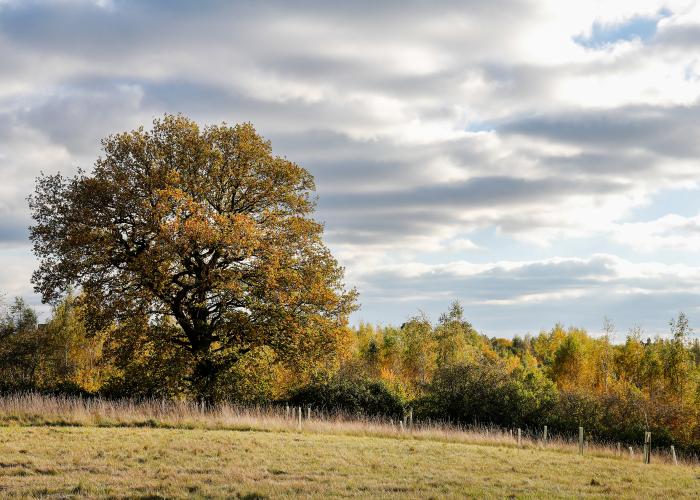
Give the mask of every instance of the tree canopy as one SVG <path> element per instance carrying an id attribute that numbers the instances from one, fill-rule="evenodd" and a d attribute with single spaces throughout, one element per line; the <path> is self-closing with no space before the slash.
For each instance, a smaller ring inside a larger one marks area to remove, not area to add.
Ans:
<path id="1" fill-rule="evenodd" d="M 74 285 L 82 290 L 79 299 L 90 329 L 118 328 L 138 317 L 173 325 L 168 340 L 187 351 L 195 360 L 190 378 L 197 396 L 207 401 L 215 400 L 215 382 L 220 373 L 252 349 L 266 347 L 287 362 L 332 351 L 354 306 L 356 292 L 343 287 L 343 271 L 322 240 L 323 226 L 313 218 L 315 205 L 313 176 L 306 170 L 288 159 L 273 155 L 270 142 L 259 136 L 251 124 L 207 126 L 203 128 L 180 114 L 154 120 L 152 130 L 139 129 L 110 136 L 102 141 L 103 151 L 90 174 L 81 171 L 73 177 L 42 174 L 29 201 L 35 221 L 29 233 L 40 265 L 33 275 L 34 286 L 46 302 L 55 302 Z"/>

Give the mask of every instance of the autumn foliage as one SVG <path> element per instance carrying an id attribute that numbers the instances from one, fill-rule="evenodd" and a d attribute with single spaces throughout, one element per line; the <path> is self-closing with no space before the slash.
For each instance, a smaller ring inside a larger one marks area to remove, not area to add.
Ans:
<path id="1" fill-rule="evenodd" d="M 221 374 L 218 383 L 219 398 L 236 403 L 272 404 L 282 402 L 353 414 L 369 414 L 397 418 L 410 407 L 416 419 L 472 425 L 476 423 L 538 432 L 547 424 L 552 435 L 570 436 L 582 425 L 591 439 L 636 444 L 647 429 L 653 431 L 655 446 L 674 444 L 681 451 L 700 453 L 700 342 L 691 340 L 686 317 L 682 314 L 672 322 L 668 337 L 643 338 L 640 328 L 632 329 L 620 343 L 608 337 L 591 337 L 585 330 L 558 325 L 537 335 L 502 339 L 481 335 L 464 319 L 458 303 L 435 323 L 420 315 L 399 326 L 374 326 L 366 324 L 347 330 L 342 342 L 320 362 L 315 357 L 294 366 L 283 363 L 268 349 L 251 350 Z M 71 295 L 58 304 L 50 321 L 39 328 L 33 311 L 21 301 L 6 305 L 0 325 L 0 391 L 7 392 L 22 390 L 132 398 L 185 399 L 192 397 L 189 374 L 195 361 L 188 353 L 169 341 L 169 326 L 136 321 L 127 329 L 88 333 L 81 304 Z"/>
<path id="2" fill-rule="evenodd" d="M 115 330 L 120 349 L 140 344 L 167 341 L 183 350 L 193 361 L 188 381 L 199 399 L 215 402 L 219 377 L 250 351 L 263 350 L 289 364 L 326 355 L 341 336 L 356 295 L 343 289 L 343 272 L 322 241 L 322 225 L 314 220 L 313 177 L 294 162 L 273 155 L 270 143 L 261 138 L 250 124 L 210 126 L 203 129 L 183 116 L 167 115 L 148 131 L 141 129 L 108 137 L 103 142 L 104 155 L 96 161 L 93 171 L 65 179 L 59 174 L 40 177 L 30 203 L 35 223 L 30 229 L 34 250 L 41 262 L 32 280 L 45 301 L 54 302 L 73 286 L 83 291 L 77 299 L 91 331 Z"/>
<path id="3" fill-rule="evenodd" d="M 57 175 L 41 176 L 30 202 L 35 222 L 30 233 L 40 265 L 32 278 L 37 290 L 54 309 L 47 323 L 39 326 L 36 314 L 20 299 L 4 306 L 0 324 L 0 391 L 28 390 L 119 397 L 267 404 L 283 402 L 398 418 L 410 406 L 416 419 L 537 429 L 548 424 L 551 433 L 569 434 L 582 425 L 595 440 L 637 442 L 644 431 L 652 430 L 655 444 L 674 443 L 679 449 L 700 452 L 700 346 L 682 313 L 670 323 L 668 335 L 651 339 L 638 327 L 615 339 L 615 327 L 606 319 L 602 336 L 594 337 L 581 329 L 556 325 L 550 330 L 511 339 L 491 338 L 472 327 L 457 301 L 435 322 L 421 313 L 399 326 L 347 325 L 348 314 L 355 308 L 355 291 L 344 289 L 343 270 L 323 243 L 322 226 L 314 218 L 313 179 L 305 169 L 276 155 L 250 124 L 201 128 L 185 117 L 167 115 L 147 131 L 143 129 L 108 137 L 93 171 L 68 178 Z"/>

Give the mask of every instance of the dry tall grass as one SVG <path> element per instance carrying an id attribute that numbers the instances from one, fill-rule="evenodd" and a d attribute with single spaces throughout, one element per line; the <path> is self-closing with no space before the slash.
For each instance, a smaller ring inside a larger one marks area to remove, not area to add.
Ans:
<path id="1" fill-rule="evenodd" d="M 344 414 L 340 412 L 312 410 L 310 419 L 306 410 L 281 406 L 239 406 L 227 404 L 210 407 L 187 401 L 143 400 L 114 400 L 61 396 L 50 396 L 33 393 L 0 396 L 0 425 L 40 426 L 147 427 L 225 430 L 251 430 L 273 432 L 298 432 L 352 436 L 381 437 L 525 448 L 545 448 L 550 451 L 578 454 L 577 429 L 572 429 L 571 437 L 555 436 L 543 442 L 541 434 L 524 432 L 518 444 L 517 430 L 482 426 L 457 426 L 442 422 L 417 422 L 412 425 L 404 421 Z M 631 456 L 628 447 L 611 444 L 586 442 L 585 455 L 613 458 L 642 462 L 641 441 Z M 669 450 L 653 449 L 653 462 L 673 463 Z M 679 456 L 679 462 L 697 464 L 697 458 L 683 460 Z"/>

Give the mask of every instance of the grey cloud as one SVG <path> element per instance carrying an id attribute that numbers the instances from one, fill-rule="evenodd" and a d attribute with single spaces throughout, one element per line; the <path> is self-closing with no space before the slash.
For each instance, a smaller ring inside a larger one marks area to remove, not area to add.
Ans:
<path id="1" fill-rule="evenodd" d="M 101 46 L 134 47 L 146 41 L 160 40 L 188 42 L 192 34 L 203 34 L 208 41 L 223 36 L 226 41 L 242 35 L 260 33 L 260 27 L 276 26 L 273 21 L 286 20 L 291 22 L 306 20 L 360 35 L 370 33 L 385 39 L 398 38 L 401 34 L 432 35 L 430 40 L 455 40 L 455 33 L 437 33 L 430 26 L 433 19 L 465 18 L 473 20 L 479 32 L 489 32 L 488 22 L 503 24 L 522 22 L 522 15 L 532 11 L 534 5 L 519 1 L 505 0 L 500 2 L 460 1 L 443 2 L 438 6 L 424 1 L 362 2 L 331 3 L 320 1 L 293 2 L 268 2 L 263 5 L 246 2 L 210 2 L 195 4 L 188 2 L 158 2 L 114 1 L 114 8 L 103 8 L 87 2 L 62 4 L 28 2 L 5 5 L 0 11 L 0 27 L 3 32 L 26 45 L 76 53 L 90 53 Z M 231 27 L 243 28 L 238 32 Z"/>
<path id="2" fill-rule="evenodd" d="M 479 152 L 473 143 L 469 144 L 464 141 L 458 141 L 420 146 L 403 144 L 398 145 L 386 140 L 361 140 L 353 139 L 344 134 L 328 130 L 313 129 L 308 131 L 273 133 L 269 135 L 275 150 L 310 169 L 317 179 L 320 191 L 328 194 L 329 198 L 336 198 L 336 193 L 397 191 L 404 192 L 407 188 L 432 182 L 433 177 L 430 171 L 431 162 L 439 155 L 447 157 L 468 171 L 470 167 L 477 173 L 489 160 L 485 154 Z"/>
<path id="3" fill-rule="evenodd" d="M 370 210 L 386 208 L 391 209 L 402 206 L 416 209 L 437 208 L 457 209 L 462 208 L 487 208 L 505 205 L 512 206 L 537 202 L 554 197 L 564 197 L 573 193 L 602 193 L 620 191 L 622 187 L 613 181 L 600 181 L 586 185 L 562 178 L 526 179 L 511 177 L 479 177 L 465 181 L 431 185 L 398 192 L 367 193 L 348 195 L 338 195 L 324 203 L 327 209 L 344 209 L 352 206 L 365 207 Z"/>
<path id="4" fill-rule="evenodd" d="M 28 234 L 28 228 L 30 221 L 24 212 L 16 213 L 0 210 L 0 246 L 5 246 L 10 245 L 14 246 L 19 245 L 26 245 Z"/>
<path id="5" fill-rule="evenodd" d="M 680 49 L 697 49 L 700 45 L 700 24 L 691 24 L 687 25 L 671 25 L 666 27 L 658 33 L 654 41 L 654 45 L 661 47 L 670 47 Z"/>
<path id="6" fill-rule="evenodd" d="M 167 112 L 183 112 L 192 116 L 196 119 L 217 122 L 226 121 L 230 123 L 250 121 L 255 124 L 259 132 L 268 137 L 278 134 L 320 129 L 332 131 L 372 121 L 359 107 L 344 103 L 325 101 L 312 102 L 299 98 L 289 98 L 282 101 L 266 100 L 246 95 L 234 88 L 225 88 L 220 85 L 208 83 L 196 83 L 185 80 L 168 80 L 161 82 L 148 82 L 140 85 L 144 92 L 143 107 L 157 115 Z M 282 153 L 277 145 L 272 145 Z"/>
<path id="7" fill-rule="evenodd" d="M 487 62 L 481 65 L 479 69 L 487 82 L 491 84 L 489 88 L 492 90 L 492 98 L 512 104 L 527 102 L 527 99 L 538 98 L 550 94 L 558 76 L 565 72 L 569 68 L 546 68 L 532 64 L 519 64 Z"/>
<path id="8" fill-rule="evenodd" d="M 650 334 L 665 333 L 668 320 L 684 308 L 693 320 L 700 314 L 700 295 L 694 287 L 693 278 L 689 276 L 685 281 L 679 276 L 668 275 L 649 277 L 621 277 L 616 270 L 616 260 L 608 256 L 596 256 L 589 259 L 566 259 L 556 262 L 552 261 L 536 262 L 510 269 L 497 264 L 478 273 L 462 276 L 447 265 L 410 278 L 395 270 L 375 270 L 363 276 L 362 286 L 366 305 L 358 316 L 368 318 L 380 318 L 384 311 L 400 307 L 404 311 L 417 312 L 420 307 L 434 318 L 454 299 L 460 299 L 464 304 L 467 317 L 476 318 L 475 326 L 487 333 L 515 334 L 536 333 L 541 329 L 551 328 L 556 322 L 564 322 L 598 331 L 604 316 L 612 317 L 621 333 L 619 340 L 627 329 L 638 324 L 646 327 Z M 554 295 L 544 300 L 515 302 L 505 306 L 497 301 L 517 299 L 533 294 L 564 294 L 558 298 Z M 582 291 L 585 295 L 568 297 L 565 293 Z M 641 289 L 647 293 L 634 292 Z"/>
<path id="9" fill-rule="evenodd" d="M 698 107 L 637 105 L 605 109 L 564 109 L 552 96 L 561 78 L 594 75 L 612 76 L 644 66 L 646 58 L 666 57 L 666 51 L 694 48 L 695 27 L 661 29 L 644 51 L 586 62 L 547 64 L 521 57 L 519 34 L 538 16 L 540 6 L 528 1 L 370 2 L 247 2 L 115 1 L 106 9 L 89 2 L 16 2 L 0 5 L 0 164 L 4 182 L 14 185 L 2 201 L 0 241 L 13 246 L 24 237 L 27 217 L 25 197 L 38 170 L 88 168 L 99 151 L 99 139 L 110 133 L 135 128 L 166 112 L 182 112 L 203 123 L 252 121 L 260 133 L 272 140 L 274 151 L 308 168 L 316 178 L 320 197 L 318 219 L 325 221 L 329 241 L 354 250 L 383 245 L 398 251 L 417 252 L 407 241 L 439 239 L 485 227 L 514 235 L 536 230 L 563 230 L 570 221 L 557 217 L 572 199 L 615 201 L 653 188 L 679 176 L 668 163 L 698 158 Z M 508 297 L 507 289 L 524 292 L 602 287 L 592 275 L 606 272 L 605 261 L 533 265 L 513 271 L 497 268 L 469 279 L 469 284 L 445 271 L 414 280 L 381 272 L 367 282 L 366 304 L 391 296 L 463 294 L 477 301 Z M 492 306 L 473 305 L 491 324 L 505 327 Z M 492 131 L 448 139 L 449 130 Z M 418 137 L 394 131 L 413 125 L 427 134 Z M 537 320 L 537 314 L 513 304 L 519 315 Z M 558 152 L 571 146 L 581 151 L 568 155 Z M 575 301 L 565 310 L 576 318 Z M 542 149 L 542 138 L 553 147 Z M 440 133 L 431 134 L 434 122 Z"/>
<path id="10" fill-rule="evenodd" d="M 543 167 L 552 172 L 556 172 L 562 175 L 571 175 L 596 176 L 617 175 L 628 176 L 642 174 L 653 174 L 658 167 L 658 157 L 649 153 L 634 152 L 627 154 L 611 151 L 587 152 L 568 156 L 543 155 L 540 161 Z"/>
<path id="11" fill-rule="evenodd" d="M 87 4 L 14 4 L 4 8 L 0 15 L 0 34 L 14 50 L 49 56 L 63 56 L 69 61 L 89 63 L 93 71 L 119 78 L 137 74 L 181 79 L 191 74 L 192 67 L 233 74 L 233 85 L 237 74 L 255 69 L 280 78 L 308 82 L 331 81 L 338 91 L 380 90 L 387 95 L 410 97 L 456 93 L 466 74 L 474 71 L 488 52 L 495 47 L 504 51 L 506 41 L 489 26 L 497 24 L 515 33 L 535 6 L 517 1 L 497 2 L 443 2 L 439 7 L 425 2 L 349 3 L 344 4 L 319 2 L 252 4 L 241 2 L 206 3 L 196 8 L 165 2 L 115 2 L 113 10 Z M 430 75 L 396 75 L 391 72 L 393 53 L 382 53 L 382 46 L 388 43 L 398 46 L 428 48 L 452 61 L 450 67 Z M 322 39 L 330 36 L 343 40 L 342 49 L 323 50 Z M 37 67 L 25 67 L 28 78 Z M 91 69 L 77 69 L 77 73 L 89 73 Z M 435 19 L 444 23 L 435 27 Z M 469 22 L 467 29 L 459 21 Z M 435 113 L 431 106 L 426 113 Z"/>
<path id="12" fill-rule="evenodd" d="M 431 236 L 442 229 L 448 229 L 457 226 L 467 226 L 468 224 L 459 220 L 454 213 L 433 210 L 427 211 L 393 211 L 381 213 L 361 213 L 352 209 L 342 213 L 327 213 L 322 206 L 317 217 L 326 224 L 326 237 L 330 242 L 338 244 L 394 246 L 398 241 L 405 241 L 412 237 Z"/>
<path id="13" fill-rule="evenodd" d="M 466 286 L 469 290 L 470 301 L 481 301 L 499 299 L 508 299 L 527 294 L 560 291 L 573 288 L 602 286 L 598 276 L 609 277 L 614 274 L 612 262 L 607 257 L 595 257 L 587 260 L 564 260 L 557 262 L 547 261 L 530 263 L 511 269 L 496 265 L 476 274 L 461 276 L 450 267 L 437 267 L 430 272 L 430 280 L 425 280 L 426 276 L 405 277 L 399 272 L 389 270 L 374 272 L 368 278 L 370 286 L 381 283 L 381 290 L 399 291 L 408 295 L 419 289 L 425 292 L 433 292 L 448 291 L 456 295 L 460 294 Z"/>
<path id="14" fill-rule="evenodd" d="M 517 119 L 503 124 L 498 129 L 503 133 L 539 137 L 565 143 L 617 151 L 621 148 L 645 149 L 661 155 L 672 157 L 694 157 L 700 154 L 700 145 L 696 139 L 700 133 L 700 122 L 696 119 L 700 112 L 700 107 L 697 103 L 691 106 L 673 106 L 665 107 L 643 106 L 627 106 L 607 110 L 578 110 L 574 112 L 553 113 Z"/>
<path id="15" fill-rule="evenodd" d="M 329 241 L 336 243 L 385 246 L 388 241 L 396 243 L 418 237 L 430 237 L 441 233 L 468 232 L 481 227 L 494 227 L 508 234 L 526 234 L 538 229 L 545 230 L 551 228 L 551 223 L 542 218 L 542 213 L 555 211 L 560 199 L 565 199 L 574 194 L 581 196 L 586 194 L 598 196 L 606 192 L 624 192 L 624 187 L 614 183 L 596 182 L 586 183 L 556 179 L 532 181 L 506 178 L 482 178 L 462 183 L 455 183 L 403 191 L 337 195 L 321 198 L 317 218 L 326 223 Z"/>
<path id="16" fill-rule="evenodd" d="M 134 128 L 132 123 L 134 114 L 138 113 L 140 106 L 140 90 L 138 86 L 112 84 L 92 86 L 75 86 L 57 89 L 57 93 L 45 102 L 18 113 L 17 118 L 28 125 L 45 133 L 54 142 L 65 146 L 75 154 L 87 153 L 96 154 L 100 146 L 100 140 L 111 133 L 127 128 Z"/>

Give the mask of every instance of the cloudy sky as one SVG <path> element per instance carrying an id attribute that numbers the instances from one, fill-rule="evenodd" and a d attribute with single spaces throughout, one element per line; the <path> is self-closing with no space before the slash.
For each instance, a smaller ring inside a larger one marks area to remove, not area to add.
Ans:
<path id="1" fill-rule="evenodd" d="M 99 153 L 99 139 L 113 132 L 132 129 L 165 113 L 183 112 L 201 123 L 251 121 L 277 152 L 308 168 L 317 178 L 318 217 L 326 223 L 326 240 L 346 268 L 348 284 L 359 288 L 362 308 L 352 319 L 398 324 L 421 309 L 435 319 L 453 298 L 461 300 L 470 321 L 486 334 L 508 336 L 550 328 L 558 321 L 599 331 L 605 315 L 615 322 L 620 340 L 628 328 L 640 324 L 651 334 L 666 332 L 668 320 L 682 309 L 697 326 L 700 313 L 700 1 L 545 1 L 375 2 L 281 1 L 277 2 L 93 1 L 0 1 L 0 292 L 39 304 L 28 279 L 35 264 L 26 235 L 30 220 L 25 199 L 40 171 L 72 173 L 79 166 L 89 169 Z"/>

